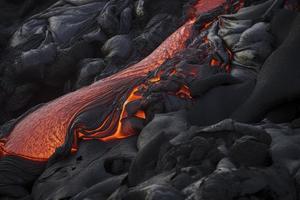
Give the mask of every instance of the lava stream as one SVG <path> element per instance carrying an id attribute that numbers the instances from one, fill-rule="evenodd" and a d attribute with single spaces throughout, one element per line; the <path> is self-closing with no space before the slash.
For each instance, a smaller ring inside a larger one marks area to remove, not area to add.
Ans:
<path id="1" fill-rule="evenodd" d="M 196 20 L 196 16 L 202 13 L 212 10 L 217 7 L 225 5 L 225 0 L 198 0 L 194 7 L 194 11 L 188 21 L 169 37 L 154 51 L 147 57 L 138 63 L 109 77 L 100 80 L 89 86 L 68 94 L 57 99 L 29 114 L 24 118 L 18 122 L 11 132 L 8 137 L 4 138 L 0 141 L 0 147 L 2 150 L 2 155 L 14 155 L 37 161 L 46 161 L 54 153 L 56 149 L 64 144 L 71 125 L 75 118 L 83 111 L 90 106 L 100 102 L 102 106 L 109 105 L 121 94 L 127 95 L 127 99 L 121 108 L 121 113 L 117 118 L 109 116 L 104 120 L 102 125 L 106 124 L 108 117 L 112 120 L 105 134 L 109 136 L 100 139 L 104 141 L 121 138 L 128 137 L 128 133 L 123 133 L 121 121 L 126 114 L 124 108 L 127 103 L 140 98 L 136 93 L 136 86 L 128 95 L 128 88 L 134 86 L 137 80 L 141 80 L 146 77 L 149 72 L 157 68 L 168 59 L 172 57 L 178 52 L 185 48 L 185 42 L 189 39 L 192 32 L 192 27 Z M 188 88 L 182 87 L 178 94 L 189 97 Z M 142 111 L 137 111 L 136 116 L 144 119 L 146 114 Z M 84 134 L 80 134 L 80 130 L 76 133 L 79 138 L 84 138 Z M 150 81 L 159 81 L 157 78 Z M 101 124 L 99 130 L 103 128 Z M 113 132 L 108 134 L 108 130 Z"/>

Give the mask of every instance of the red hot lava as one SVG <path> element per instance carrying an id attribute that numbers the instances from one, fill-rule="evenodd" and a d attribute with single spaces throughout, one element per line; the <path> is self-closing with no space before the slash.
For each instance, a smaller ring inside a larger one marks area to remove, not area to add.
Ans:
<path id="1" fill-rule="evenodd" d="M 226 7 L 226 0 L 198 0 L 194 6 L 190 16 L 192 16 L 188 21 L 169 37 L 154 51 L 147 57 L 138 63 L 109 77 L 103 79 L 89 86 L 63 96 L 32 112 L 18 122 L 8 136 L 0 140 L 1 155 L 16 155 L 28 159 L 38 161 L 47 161 L 57 148 L 63 145 L 66 141 L 69 131 L 73 129 L 73 146 L 76 150 L 78 139 L 99 139 L 105 141 L 116 139 L 125 138 L 135 133 L 123 130 L 122 119 L 126 118 L 127 114 L 124 108 L 130 102 L 141 99 L 141 95 L 137 93 L 138 89 L 136 83 L 145 79 L 149 72 L 157 68 L 168 59 L 185 48 L 186 41 L 190 38 L 194 24 L 198 15 L 209 11 L 221 6 Z M 93 130 L 85 130 L 84 125 L 71 129 L 71 125 L 79 114 L 94 104 L 101 104 L 102 106 L 111 105 L 113 101 L 120 100 L 119 96 L 128 98 L 116 107 L 112 113 L 106 114 L 99 127 Z M 188 87 L 183 85 L 176 94 L 185 98 L 191 98 Z M 135 113 L 135 116 L 142 119 L 146 118 L 145 112 L 140 110 Z M 160 81 L 160 76 L 149 79 L 149 82 L 154 83 Z M 131 86 L 134 86 L 132 90 L 127 89 Z"/>

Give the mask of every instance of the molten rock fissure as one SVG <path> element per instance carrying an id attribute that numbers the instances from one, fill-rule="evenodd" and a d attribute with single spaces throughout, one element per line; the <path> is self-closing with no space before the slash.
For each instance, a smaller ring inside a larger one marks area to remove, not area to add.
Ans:
<path id="1" fill-rule="evenodd" d="M 46 42 L 53 39 L 58 45 L 56 51 L 64 49 L 66 55 L 76 55 L 66 51 L 77 39 L 102 43 L 101 51 L 106 58 L 80 58 L 83 68 L 77 72 L 82 79 L 70 81 L 64 86 L 77 88 L 86 85 L 85 81 L 98 80 L 93 83 L 49 102 L 32 108 L 15 119 L 7 122 L 0 128 L 0 198 L 57 199 L 108 199 L 113 200 L 154 199 L 297 199 L 299 183 L 298 121 L 299 111 L 298 101 L 299 89 L 287 83 L 297 83 L 298 63 L 293 53 L 297 52 L 300 35 L 296 34 L 299 28 L 298 4 L 293 1 L 270 0 L 266 1 L 214 0 L 186 1 L 184 23 L 147 56 L 136 45 L 146 38 L 155 38 L 150 27 L 166 26 L 160 19 L 173 20 L 169 17 L 160 13 L 149 22 L 144 33 L 131 42 L 131 36 L 139 33 L 129 31 L 138 24 L 128 25 L 133 20 L 131 10 L 136 9 L 136 17 L 146 20 L 149 16 L 149 10 L 156 12 L 155 6 L 161 3 L 145 1 L 94 1 L 71 1 L 64 7 L 65 2 L 59 1 L 53 6 L 29 19 L 32 24 L 35 17 L 50 17 L 50 26 L 63 19 L 55 16 L 61 14 L 73 24 L 69 26 L 54 26 L 55 37 L 48 37 L 38 49 L 29 46 L 20 58 L 29 66 L 37 66 L 37 54 L 43 59 L 43 66 L 56 66 L 48 59 L 54 47 Z M 24 43 L 20 38 L 22 31 L 16 30 L 11 45 Z M 74 16 L 68 9 L 76 10 L 81 19 L 72 21 Z M 290 78 L 277 82 L 273 79 L 280 76 L 279 72 Z M 94 19 L 101 27 L 96 30 L 91 29 Z M 291 65 L 295 64 L 291 71 L 282 69 L 282 65 Z M 79 32 L 81 24 L 93 32 Z M 284 30 L 279 28 L 284 21 Z M 278 58 L 286 61 L 274 62 Z M 46 29 L 36 30 L 39 34 Z M 114 17 L 117 12 L 120 19 Z M 102 8 L 101 12 L 96 7 Z"/>

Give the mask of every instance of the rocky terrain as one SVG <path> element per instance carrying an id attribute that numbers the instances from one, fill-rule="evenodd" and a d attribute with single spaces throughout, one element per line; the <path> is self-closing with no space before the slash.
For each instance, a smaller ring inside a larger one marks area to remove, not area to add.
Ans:
<path id="1" fill-rule="evenodd" d="M 300 200 L 300 64 L 298 59 L 300 48 L 300 2 L 296 0 L 227 0 L 84 0 L 10 1 L 0 1 L 0 200 L 97 200 L 101 199 L 116 200 L 259 200 Z"/>

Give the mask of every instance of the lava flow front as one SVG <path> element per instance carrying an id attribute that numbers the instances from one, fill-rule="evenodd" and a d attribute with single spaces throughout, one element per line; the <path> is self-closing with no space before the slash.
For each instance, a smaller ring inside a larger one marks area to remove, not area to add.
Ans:
<path id="1" fill-rule="evenodd" d="M 128 103 L 141 99 L 143 97 L 138 92 L 138 88 L 142 86 L 149 73 L 157 68 L 174 55 L 184 49 L 187 41 L 192 36 L 194 24 L 198 15 L 215 9 L 219 7 L 224 8 L 228 7 L 225 0 L 199 0 L 193 7 L 192 17 L 182 26 L 168 38 L 150 55 L 138 63 L 128 68 L 109 77 L 103 79 L 91 85 L 57 99 L 38 109 L 30 113 L 18 122 L 8 136 L 0 141 L 2 155 L 14 155 L 37 161 L 46 161 L 55 151 L 59 147 L 66 143 L 66 140 L 71 137 L 72 145 L 76 150 L 78 139 L 99 139 L 105 141 L 127 137 L 136 133 L 130 131 L 130 128 L 125 130 L 123 120 L 129 114 L 124 110 Z M 100 113 L 101 119 L 96 119 L 97 123 L 90 128 L 86 128 L 86 124 L 81 122 L 82 113 L 87 113 L 91 110 Z M 184 85 L 174 94 L 186 98 L 191 98 L 188 87 Z M 137 110 L 134 114 L 135 117 L 142 120 L 146 119 L 146 113 L 142 110 Z M 147 82 L 154 83 L 160 81 L 160 76 L 156 77 L 151 77 Z M 213 64 L 217 64 L 217 61 L 212 60 Z M 228 1 L 233 4 L 238 1 Z M 210 26 L 204 26 L 205 29 Z"/>

